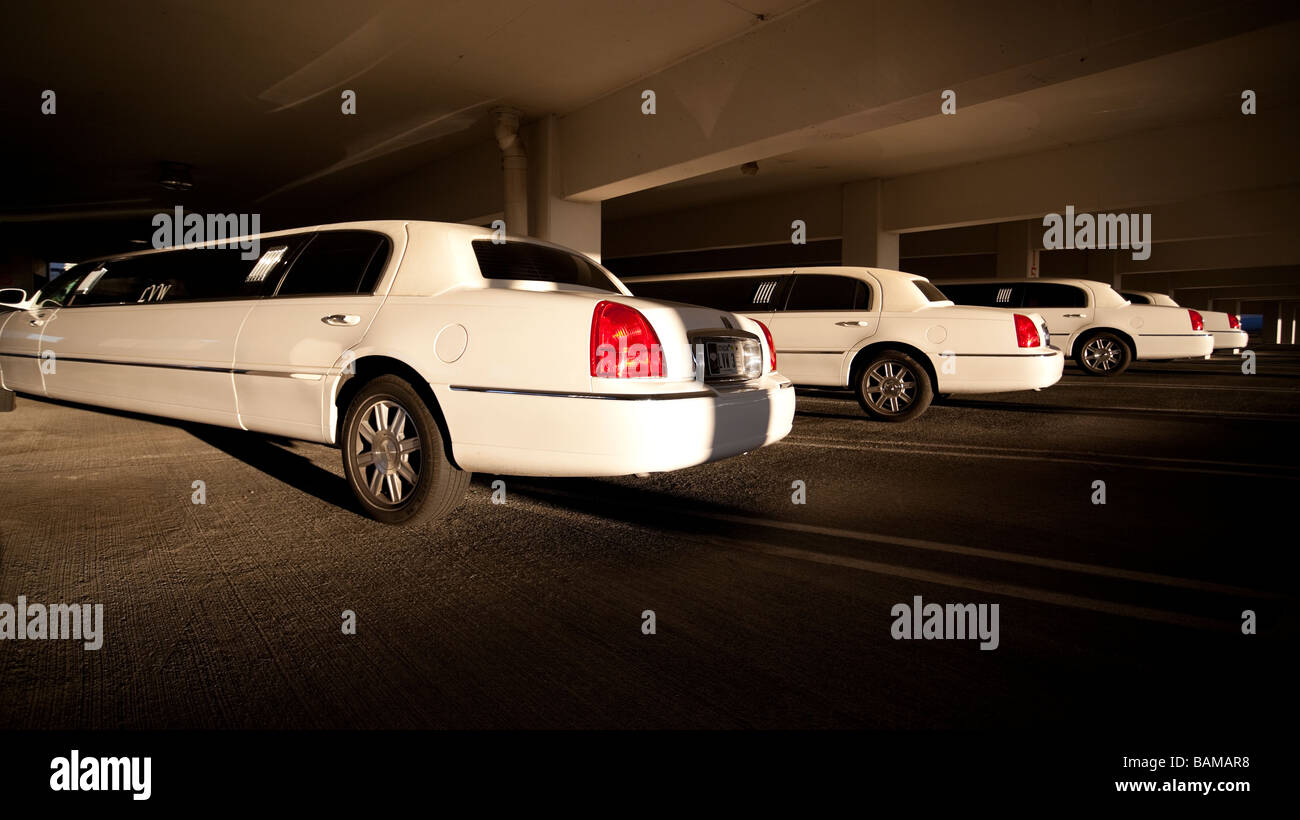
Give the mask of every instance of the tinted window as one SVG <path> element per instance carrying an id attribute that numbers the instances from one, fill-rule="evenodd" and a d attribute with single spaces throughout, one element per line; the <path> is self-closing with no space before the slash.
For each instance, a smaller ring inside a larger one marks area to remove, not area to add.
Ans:
<path id="1" fill-rule="evenodd" d="M 83 274 L 94 266 L 83 264 L 67 269 L 59 276 L 40 290 L 36 305 L 65 305 L 74 288 L 81 279 Z"/>
<path id="2" fill-rule="evenodd" d="M 1027 283 L 1026 288 L 1026 294 L 1022 306 L 1028 308 L 1064 308 L 1087 307 L 1088 302 L 1086 293 L 1080 288 L 1073 286 L 1054 283 Z"/>
<path id="3" fill-rule="evenodd" d="M 604 271 L 589 260 L 579 255 L 550 247 L 523 242 L 494 243 L 489 240 L 475 240 L 472 244 L 482 276 L 488 279 L 540 281 L 583 286 L 618 293 L 618 289 Z"/>
<path id="4" fill-rule="evenodd" d="M 928 281 L 924 280 L 912 280 L 914 285 L 925 297 L 929 301 L 934 302 L 949 301 L 949 297 Z"/>
<path id="5" fill-rule="evenodd" d="M 940 282 L 936 287 L 957 305 L 968 305 L 998 307 L 1020 307 L 1023 294 L 1023 285 L 1006 285 L 994 283 L 964 284 L 947 284 Z"/>
<path id="6" fill-rule="evenodd" d="M 830 275 L 805 274 L 796 276 L 785 307 L 786 311 L 850 311 L 870 309 L 870 290 L 864 282 L 854 278 Z"/>
<path id="7" fill-rule="evenodd" d="M 636 295 L 705 306 L 732 312 L 763 312 L 771 310 L 778 303 L 786 277 L 779 276 L 743 277 L 720 277 L 649 282 L 633 282 L 629 286 Z"/>
<path id="8" fill-rule="evenodd" d="M 243 259 L 241 249 L 202 248 L 170 251 L 82 266 L 91 268 L 73 292 L 69 304 L 76 306 L 93 305 L 174 302 L 221 299 L 255 298 L 267 292 L 267 281 L 253 274 L 265 267 L 259 259 Z M 262 258 L 272 255 L 269 248 Z"/>
<path id="9" fill-rule="evenodd" d="M 276 294 L 278 296 L 352 294 L 368 294 L 374 291 L 388 258 L 391 244 L 385 235 L 367 231 L 328 231 L 315 234 L 294 262 Z"/>
<path id="10" fill-rule="evenodd" d="M 1134 293 L 1121 293 L 1122 296 L 1134 304 L 1152 304 L 1152 300 L 1150 298 Z"/>

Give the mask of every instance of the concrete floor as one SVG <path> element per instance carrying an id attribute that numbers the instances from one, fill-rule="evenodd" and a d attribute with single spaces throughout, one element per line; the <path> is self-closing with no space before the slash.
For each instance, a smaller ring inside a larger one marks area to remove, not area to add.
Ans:
<path id="1" fill-rule="evenodd" d="M 105 647 L 92 653 L 71 642 L 0 642 L 0 728 L 339 727 L 781 727 L 1148 729 L 1154 727 L 1254 729 L 1270 725 L 1291 696 L 1283 675 L 1295 636 L 1293 555 L 1300 400 L 1300 355 L 1265 352 L 1256 375 L 1242 376 L 1237 359 L 1136 365 L 1123 377 L 1097 381 L 1069 367 L 1062 383 L 1044 392 L 953 398 L 906 427 L 871 423 L 847 394 L 801 389 L 794 431 L 784 442 L 744 457 L 648 479 L 557 480 L 507 478 L 507 504 L 491 504 L 491 476 L 477 476 L 463 505 L 445 522 L 409 531 L 377 525 L 354 510 L 336 451 L 318 446 L 20 397 L 15 413 L 0 414 L 0 602 L 99 602 L 105 604 Z M 1000 647 L 984 652 L 971 641 L 895 641 L 890 608 L 916 595 L 928 602 L 1000 604 Z M 1259 634 L 1244 637 L 1238 627 L 1243 609 L 1257 612 Z M 341 611 L 357 613 L 357 635 L 341 634 Z M 658 634 L 642 635 L 641 612 L 656 612 Z M 190 503 L 194 480 L 206 481 L 207 504 Z M 807 504 L 790 503 L 794 480 L 806 481 Z M 1091 504 L 1094 480 L 1107 483 L 1107 504 Z"/>

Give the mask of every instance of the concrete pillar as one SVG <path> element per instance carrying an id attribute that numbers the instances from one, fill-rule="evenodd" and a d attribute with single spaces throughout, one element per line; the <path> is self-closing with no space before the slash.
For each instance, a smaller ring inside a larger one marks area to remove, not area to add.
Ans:
<path id="1" fill-rule="evenodd" d="M 560 131 L 556 116 L 548 115 L 529 126 L 525 131 L 532 157 L 529 171 L 528 200 L 530 220 L 528 233 L 532 236 L 575 249 L 599 261 L 602 247 L 601 202 L 573 202 L 562 197 L 563 184 L 559 148 Z"/>
<path id="2" fill-rule="evenodd" d="M 1021 278 L 1038 276 L 1038 238 L 1034 233 L 1034 223 L 1030 221 L 1001 222 L 997 226 L 997 277 Z"/>
<path id="3" fill-rule="evenodd" d="M 496 118 L 495 136 L 502 153 L 502 164 L 504 183 L 505 220 L 507 234 L 527 235 L 529 226 L 528 217 L 528 162 L 519 130 L 520 122 L 520 111 L 508 108 L 498 108 L 493 112 Z"/>
<path id="4" fill-rule="evenodd" d="M 883 230 L 883 188 L 881 179 L 874 179 L 847 183 L 842 186 L 842 261 L 843 265 L 876 267 L 896 270 L 899 266 L 899 234 Z"/>

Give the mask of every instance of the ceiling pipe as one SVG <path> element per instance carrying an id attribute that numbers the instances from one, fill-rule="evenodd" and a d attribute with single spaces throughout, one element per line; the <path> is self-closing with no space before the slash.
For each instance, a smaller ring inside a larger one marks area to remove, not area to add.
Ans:
<path id="1" fill-rule="evenodd" d="M 529 234 L 527 191 L 527 158 L 519 132 L 521 111 L 511 108 L 498 108 L 493 111 L 496 119 L 495 136 L 502 153 L 504 183 L 506 233 L 522 236 Z"/>

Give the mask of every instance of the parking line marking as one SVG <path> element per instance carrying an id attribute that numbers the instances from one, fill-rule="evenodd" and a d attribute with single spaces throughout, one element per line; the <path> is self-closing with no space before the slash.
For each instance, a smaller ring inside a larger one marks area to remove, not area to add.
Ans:
<path id="1" fill-rule="evenodd" d="M 951 574 L 891 565 L 857 558 L 797 548 L 746 542 L 722 538 L 716 541 L 731 542 L 733 546 L 791 559 L 838 566 L 869 572 L 1036 602 L 1212 631 L 1229 632 L 1236 629 L 1236 622 L 1220 621 L 1203 617 L 1119 603 L 1005 583 L 984 581 Z"/>
<path id="2" fill-rule="evenodd" d="M 979 580 L 958 575 L 895 565 L 801 548 L 761 543 L 722 536 L 691 533 L 684 537 L 691 540 L 788 559 L 835 566 L 984 593 L 1083 610 L 1217 632 L 1231 632 L 1237 628 L 1236 623 L 1187 614 L 1108 601 L 1013 584 Z M 780 523 L 765 519 L 755 522 L 740 517 L 693 512 L 688 514 L 711 518 L 730 519 L 766 525 Z M 561 491 L 541 490 L 536 494 L 578 497 Z M 1186 579 L 1168 579 L 1188 583 Z M 663 509 L 653 505 L 648 506 L 654 509 Z"/>
<path id="3" fill-rule="evenodd" d="M 971 398 L 1001 395 L 997 394 L 956 394 L 949 400 L 955 403 L 971 401 L 984 405 L 991 410 L 997 410 L 1001 404 L 1007 409 L 1026 409 L 1065 414 L 1102 414 L 1115 411 L 1178 416 L 1191 420 L 1213 420 L 1224 416 L 1249 420 L 1282 421 L 1288 422 L 1300 421 L 1300 414 L 1221 410 L 1188 411 L 1163 408 L 1117 406 L 1093 406 L 1081 405 L 1067 408 L 1051 404 L 1022 401 L 1007 401 L 996 398 Z M 821 401 L 833 403 L 838 406 L 857 405 L 850 394 L 843 399 L 797 393 L 797 399 L 802 402 Z M 941 410 L 944 405 L 936 405 Z"/>
<path id="4" fill-rule="evenodd" d="M 1245 598 L 1278 598 L 1277 594 L 1248 588 L 1146 572 L 1044 557 L 950 544 L 942 542 L 867 532 L 753 516 L 743 516 L 704 510 L 685 510 L 652 504 L 636 504 L 636 510 L 649 510 L 743 525 L 756 526 L 832 537 L 869 543 L 887 544 L 921 550 L 942 552 L 1072 572 Z M 560 496 L 577 500 L 589 500 L 588 497 L 560 490 L 529 488 L 529 494 Z"/>
<path id="5" fill-rule="evenodd" d="M 1049 457 L 1060 455 L 1062 451 L 1039 448 L 1013 447 L 928 441 L 919 442 L 873 439 L 849 439 L 829 437 L 810 437 L 796 436 L 795 440 L 822 441 L 850 445 L 877 445 L 887 447 L 913 447 L 922 452 L 927 452 L 934 448 L 944 448 L 956 450 L 972 450 L 1007 453 L 1012 455 L 1039 454 Z M 1216 465 L 1230 467 L 1263 468 L 1285 470 L 1297 469 L 1293 464 L 1261 464 L 1257 462 L 1244 462 L 1159 456 L 1139 456 L 1120 453 L 1110 453 L 1091 451 L 1066 451 L 1064 455 L 1075 455 L 1101 459 L 1121 459 L 1153 461 L 1193 465 Z"/>
<path id="6" fill-rule="evenodd" d="M 1060 387 L 1078 386 L 1085 387 L 1103 387 L 1114 388 L 1137 387 L 1161 389 L 1192 390 L 1215 390 L 1222 391 L 1245 392 L 1300 393 L 1300 388 L 1266 387 L 1230 386 L 1222 385 L 1182 385 L 1148 382 L 1116 382 L 1101 383 L 1097 381 L 1068 381 L 1062 380 L 1044 390 Z"/>
<path id="7" fill-rule="evenodd" d="M 1023 454 L 1016 452 L 970 452 L 946 445 L 930 446 L 924 449 L 917 447 L 901 447 L 896 443 L 866 447 L 856 443 L 841 443 L 834 441 L 818 441 L 805 438 L 787 436 L 781 443 L 801 446 L 862 452 L 883 452 L 1018 461 L 1026 461 L 1127 468 L 1224 476 L 1276 479 L 1291 481 L 1300 480 L 1300 475 L 1290 475 L 1282 473 L 1219 469 L 1206 469 L 1183 465 L 1143 463 L 1137 459 L 1150 459 L 1155 457 L 1133 457 L 1113 456 L 1111 461 L 1094 458 L 1071 458 L 1038 454 Z M 1193 461 L 1198 464 L 1214 464 L 1217 462 Z M 1289 466 L 1278 465 L 1280 469 L 1295 469 Z M 1133 458 L 1127 462 L 1123 458 Z"/>

